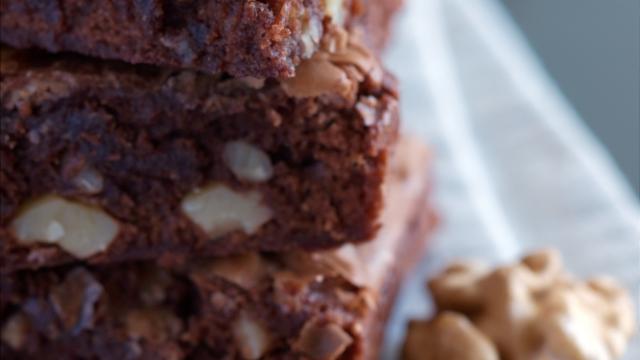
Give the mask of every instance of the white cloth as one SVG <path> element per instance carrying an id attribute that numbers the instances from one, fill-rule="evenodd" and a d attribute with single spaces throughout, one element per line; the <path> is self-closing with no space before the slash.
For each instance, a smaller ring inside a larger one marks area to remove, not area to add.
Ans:
<path id="1" fill-rule="evenodd" d="M 428 253 L 417 269 L 405 282 L 389 324 L 382 359 L 396 359 L 408 318 L 425 316 L 431 312 L 424 286 L 424 280 L 454 258 L 478 258 L 493 262 L 513 261 L 528 249 L 553 246 L 562 252 L 568 269 L 582 277 L 604 273 L 616 277 L 630 289 L 637 305 L 640 292 L 640 208 L 629 187 L 600 144 L 596 141 L 544 71 L 505 10 L 494 0 L 409 0 L 399 18 L 385 62 L 400 80 L 403 122 L 405 129 L 424 137 L 435 152 L 435 202 L 444 222 L 431 241 Z M 636 335 L 624 359 L 640 359 L 640 342 Z"/>

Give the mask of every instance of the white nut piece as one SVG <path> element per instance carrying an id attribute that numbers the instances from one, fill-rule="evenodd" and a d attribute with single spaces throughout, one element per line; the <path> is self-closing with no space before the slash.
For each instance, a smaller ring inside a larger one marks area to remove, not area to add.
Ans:
<path id="1" fill-rule="evenodd" d="M 245 141 L 232 141 L 225 144 L 223 152 L 223 158 L 226 164 L 238 179 L 259 183 L 269 180 L 273 175 L 273 169 L 271 161 L 268 155 L 261 149 Z"/>
<path id="2" fill-rule="evenodd" d="M 272 218 L 272 211 L 262 203 L 261 195 L 258 191 L 237 192 L 221 184 L 213 184 L 201 189 L 197 190 L 185 197 L 181 205 L 183 211 L 190 219 L 212 237 L 218 237 L 237 230 L 241 230 L 250 235 L 254 233 L 264 224 Z"/>
<path id="3" fill-rule="evenodd" d="M 616 359 L 621 356 L 635 329 L 633 304 L 627 292 L 614 279 L 598 278 L 583 282 L 573 279 L 563 269 L 559 254 L 551 249 L 527 255 L 520 263 L 499 268 L 480 276 L 468 276 L 473 272 L 464 267 L 458 267 L 459 272 L 449 270 L 436 277 L 439 291 L 434 293 L 439 311 L 456 307 L 474 323 L 478 329 L 492 341 L 503 359 L 554 359 L 565 360 Z M 453 295 L 473 299 L 474 306 L 460 306 L 460 299 Z M 459 286 L 468 286 L 468 291 L 461 290 Z M 429 286 L 434 289 L 433 280 Z"/>
<path id="4" fill-rule="evenodd" d="M 117 222 L 102 210 L 89 206 L 67 200 L 57 196 L 50 195 L 39 199 L 26 205 L 12 222 L 11 227 L 19 243 L 23 244 L 42 243 L 57 245 L 77 258 L 86 258 L 103 251 L 108 248 L 119 232 L 119 226 Z"/>
<path id="5" fill-rule="evenodd" d="M 264 326 L 251 316 L 246 311 L 242 311 L 232 325 L 232 331 L 233 337 L 238 347 L 243 358 L 251 360 L 260 358 L 270 349 L 271 343 L 271 339 L 268 332 L 264 327 Z"/>
<path id="6" fill-rule="evenodd" d="M 407 336 L 404 344 L 402 358 L 406 360 L 499 360 L 498 353 L 494 346 L 485 335 L 476 328 L 467 318 L 460 314 L 452 312 L 444 312 L 429 321 L 412 321 L 409 325 Z"/>

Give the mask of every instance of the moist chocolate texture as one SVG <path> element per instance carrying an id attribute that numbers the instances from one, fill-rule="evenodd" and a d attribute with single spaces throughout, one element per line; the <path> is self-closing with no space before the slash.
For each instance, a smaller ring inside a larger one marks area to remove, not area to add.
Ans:
<path id="1" fill-rule="evenodd" d="M 213 73 L 227 73 L 233 76 L 276 77 L 292 77 L 300 61 L 313 55 L 319 47 L 320 40 L 330 24 L 344 26 L 348 29 L 366 34 L 370 45 L 381 46 L 388 30 L 389 20 L 399 0 L 193 0 L 143 1 L 137 0 L 107 1 L 43 0 L 37 1 L 5 0 L 0 3 L 0 40 L 4 43 L 21 48 L 38 47 L 51 52 L 71 51 L 91 56 L 167 67 L 195 69 Z"/>
<path id="2" fill-rule="evenodd" d="M 0 154 L 0 260 L 3 272 L 54 265 L 80 259 L 93 263 L 150 258 L 172 261 L 183 254 L 226 255 L 258 251 L 277 251 L 324 248 L 372 239 L 379 226 L 378 217 L 382 204 L 382 185 L 387 159 L 397 132 L 397 97 L 394 79 L 384 72 L 369 51 L 344 32 L 336 29 L 334 35 L 323 40 L 323 50 L 301 64 L 297 76 L 283 81 L 225 77 L 186 70 L 179 71 L 88 59 L 68 54 L 60 56 L 3 48 L 1 65 Z"/>
<path id="3" fill-rule="evenodd" d="M 297 252 L 278 254 L 255 253 L 218 259 L 190 260 L 165 267 L 153 262 L 130 262 L 125 265 L 90 266 L 77 264 L 45 270 L 17 272 L 0 278 L 0 351 L 6 359 L 92 358 L 99 359 L 284 359 L 310 358 L 327 359 L 370 359 L 376 357 L 388 313 L 401 278 L 416 260 L 433 225 L 433 220 L 427 207 L 428 181 L 428 160 L 422 147 L 401 143 L 399 160 L 392 165 L 387 183 L 387 202 L 381 231 L 375 241 L 360 245 L 345 245 L 338 249 L 313 253 Z"/>

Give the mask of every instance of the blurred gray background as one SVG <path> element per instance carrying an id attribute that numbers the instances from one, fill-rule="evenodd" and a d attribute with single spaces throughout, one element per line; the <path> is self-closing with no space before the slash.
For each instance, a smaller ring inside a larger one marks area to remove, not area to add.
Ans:
<path id="1" fill-rule="evenodd" d="M 555 78 L 560 88 L 589 126 L 609 150 L 635 190 L 640 197 L 640 115 L 639 111 L 640 93 L 640 0 L 502 0 L 519 25 L 551 75 Z"/>

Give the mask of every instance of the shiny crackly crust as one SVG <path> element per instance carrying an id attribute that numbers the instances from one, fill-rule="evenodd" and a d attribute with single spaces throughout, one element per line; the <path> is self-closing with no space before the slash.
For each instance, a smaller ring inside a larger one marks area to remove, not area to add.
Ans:
<path id="1" fill-rule="evenodd" d="M 53 265 L 70 261 L 74 258 L 55 246 L 19 246 L 11 225 L 26 202 L 50 194 L 56 194 L 74 202 L 93 206 L 111 216 L 119 225 L 118 235 L 108 248 L 84 260 L 99 263 L 164 256 L 168 258 L 187 253 L 207 255 L 226 255 L 254 250 L 275 251 L 323 248 L 371 239 L 378 227 L 377 217 L 381 207 L 381 188 L 387 155 L 394 141 L 397 129 L 397 97 L 393 79 L 385 74 L 364 48 L 356 47 L 354 51 L 315 57 L 309 61 L 324 64 L 339 81 L 329 81 L 323 87 L 312 81 L 296 81 L 307 76 L 318 79 L 302 70 L 295 78 L 282 83 L 274 80 L 256 84 L 254 80 L 226 78 L 188 71 L 174 71 L 117 63 L 88 61 L 84 58 L 68 56 L 61 57 L 4 49 L 1 73 L 2 91 L 0 154 L 3 166 L 0 170 L 0 253 L 3 271 Z M 200 229 L 180 210 L 180 202 L 189 193 L 212 182 L 219 182 L 239 191 L 258 191 L 274 215 L 270 221 L 250 235 L 237 231 L 215 240 Z M 269 155 L 275 169 L 271 180 L 255 184 L 237 179 L 224 165 L 220 154 L 225 143 L 236 138 L 250 141 Z M 85 167 L 97 172 L 102 180 L 99 191 L 89 193 L 74 185 L 74 177 Z"/>
<path id="2" fill-rule="evenodd" d="M 388 195 L 389 208 L 381 234 L 374 243 L 319 253 L 253 254 L 226 259 L 190 261 L 164 268 L 148 263 L 130 263 L 124 266 L 86 267 L 82 265 L 34 272 L 20 272 L 2 278 L 0 283 L 3 296 L 0 305 L 0 349 L 7 358 L 47 358 L 53 356 L 110 359 L 114 358 L 195 359 L 224 358 L 302 358 L 320 350 L 334 358 L 370 359 L 376 356 L 387 316 L 400 280 L 417 258 L 434 223 L 432 215 L 427 207 L 428 181 L 428 161 L 421 146 L 414 145 L 401 147 L 402 155 L 393 165 Z M 239 335 L 233 330 L 240 321 L 251 324 Z M 310 333 L 317 337 L 303 339 Z"/>
<path id="3" fill-rule="evenodd" d="M 132 63 L 143 63 L 168 67 L 196 69 L 214 73 L 224 72 L 234 76 L 283 77 L 294 76 L 296 64 L 314 52 L 330 18 L 325 12 L 323 0 L 193 0 L 147 1 L 129 0 L 113 2 L 97 0 L 83 1 L 71 0 L 55 1 L 49 0 L 29 2 L 17 0 L 5 0 L 0 3 L 0 41 L 15 47 L 39 47 L 53 52 L 68 51 L 109 59 L 117 59 Z M 391 5 L 397 0 L 370 1 L 344 0 L 339 19 L 351 29 L 359 29 L 378 47 L 388 31 L 389 19 L 393 13 Z M 374 11 L 370 16 L 368 8 Z"/>

